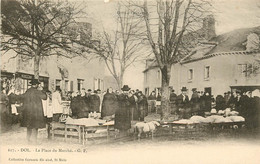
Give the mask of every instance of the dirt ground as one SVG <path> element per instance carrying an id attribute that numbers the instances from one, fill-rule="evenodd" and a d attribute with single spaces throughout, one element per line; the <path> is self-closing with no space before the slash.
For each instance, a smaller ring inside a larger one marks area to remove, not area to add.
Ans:
<path id="1" fill-rule="evenodd" d="M 239 136 L 240 137 L 221 134 L 214 137 L 209 136 L 197 137 L 181 137 L 176 135 L 166 136 L 158 136 L 151 140 L 151 138 L 145 138 L 140 141 L 133 140 L 133 137 L 128 137 L 117 139 L 111 139 L 108 141 L 104 139 L 89 140 L 86 145 L 79 144 L 75 138 L 66 143 L 63 138 L 57 138 L 53 140 L 47 140 L 46 129 L 41 129 L 39 133 L 38 139 L 40 143 L 36 145 L 31 143 L 27 143 L 26 138 L 26 128 L 21 128 L 17 125 L 15 126 L 8 132 L 1 134 L 1 164 L 14 163 L 74 163 L 109 163 L 118 164 L 125 163 L 160 164 L 175 163 L 180 164 L 190 163 L 199 164 L 203 163 L 210 164 L 220 163 L 229 164 L 255 164 L 260 164 L 260 138 L 257 136 L 248 134 Z"/>

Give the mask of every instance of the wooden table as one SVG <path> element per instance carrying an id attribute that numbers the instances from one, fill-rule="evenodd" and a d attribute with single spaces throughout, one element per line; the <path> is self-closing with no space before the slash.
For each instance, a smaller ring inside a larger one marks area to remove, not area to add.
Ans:
<path id="1" fill-rule="evenodd" d="M 104 125 L 90 126 L 84 125 L 68 124 L 56 122 L 52 122 L 51 125 L 51 129 L 52 139 L 54 139 L 55 135 L 60 135 L 64 136 L 65 140 L 66 143 L 67 141 L 68 136 L 74 136 L 78 137 L 78 142 L 81 143 L 85 144 L 85 141 L 89 138 L 100 137 L 104 137 L 106 136 L 108 141 L 110 135 L 110 131 L 115 129 L 113 124 L 109 125 Z M 94 133 L 98 130 L 105 130 L 104 129 L 107 131 L 100 133 Z"/>
<path id="2" fill-rule="evenodd" d="M 166 122 L 168 123 L 164 123 L 164 125 L 169 125 L 169 133 L 171 134 L 179 132 L 182 133 L 186 133 L 190 134 L 196 132 L 205 132 L 215 136 L 221 132 L 223 132 L 227 131 L 236 136 L 238 136 L 244 124 L 244 122 L 233 122 L 215 123 L 194 123 L 188 124 L 182 123 Z M 175 126 L 175 130 L 174 128 Z"/>
<path id="3" fill-rule="evenodd" d="M 51 125 L 51 131 L 50 131 L 52 135 L 52 139 L 54 139 L 56 133 L 56 135 L 61 135 L 65 137 L 65 143 L 67 140 L 68 136 L 74 136 L 78 137 L 79 144 L 80 142 L 81 144 L 82 134 L 81 126 L 74 125 L 70 125 L 63 123 L 57 122 L 53 122 L 49 125 Z M 75 131 L 71 131 L 67 129 L 77 130 Z"/>
<path id="4" fill-rule="evenodd" d="M 107 140 L 109 140 L 110 136 L 110 131 L 115 129 L 113 124 L 110 125 L 106 125 L 90 126 L 80 126 L 82 127 L 83 137 L 83 145 L 85 145 L 85 141 L 90 138 L 101 137 L 107 137 Z M 94 133 L 98 130 L 106 130 L 106 132 L 104 133 Z"/>
<path id="5" fill-rule="evenodd" d="M 196 131 L 203 130 L 209 125 L 205 123 L 193 123 L 191 124 L 181 123 L 167 122 L 166 125 L 169 125 L 170 130 L 169 128 L 170 135 L 171 134 L 173 134 L 173 132 L 182 132 L 184 131 L 189 132 L 191 133 Z M 174 126 L 175 128 L 173 131 Z"/>

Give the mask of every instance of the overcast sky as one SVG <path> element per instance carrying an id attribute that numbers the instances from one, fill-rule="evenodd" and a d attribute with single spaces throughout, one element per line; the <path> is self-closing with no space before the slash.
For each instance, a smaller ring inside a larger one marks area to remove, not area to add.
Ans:
<path id="1" fill-rule="evenodd" d="M 251 27 L 260 26 L 260 0 L 212 0 L 213 7 L 215 8 L 216 30 L 217 35 L 234 30 L 235 29 Z M 84 0 L 87 5 L 87 11 L 89 14 L 88 19 L 93 24 L 93 28 L 99 30 L 103 30 L 99 27 L 103 27 L 106 29 L 113 29 L 115 26 L 115 22 L 114 18 L 116 13 L 115 10 L 115 0 L 105 4 L 104 0 Z M 143 89 L 143 75 L 142 71 L 144 70 L 144 66 L 140 64 L 136 64 L 133 66 L 126 72 L 125 77 L 125 84 L 128 84 L 131 88 L 136 89 L 136 88 Z"/>

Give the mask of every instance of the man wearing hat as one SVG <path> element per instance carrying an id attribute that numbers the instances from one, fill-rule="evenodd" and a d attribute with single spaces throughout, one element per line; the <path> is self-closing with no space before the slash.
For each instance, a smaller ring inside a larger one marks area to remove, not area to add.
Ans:
<path id="1" fill-rule="evenodd" d="M 92 94 L 92 91 L 93 90 L 89 89 L 88 88 L 87 93 L 86 92 L 84 96 L 88 97 L 87 98 Z"/>
<path id="2" fill-rule="evenodd" d="M 115 129 L 118 129 L 120 131 L 120 135 L 123 136 L 125 136 L 127 133 L 127 129 L 128 131 L 131 127 L 131 121 L 130 106 L 131 104 L 129 100 L 128 93 L 131 88 L 128 87 L 128 85 L 125 85 L 120 89 L 124 92 L 119 95 L 118 96 L 118 108 L 115 113 Z"/>
<path id="3" fill-rule="evenodd" d="M 236 90 L 235 105 L 235 109 L 241 116 L 245 117 L 245 113 L 246 113 L 244 108 L 246 108 L 246 105 L 247 101 L 246 103 L 245 98 L 246 97 L 242 96 L 242 94 L 240 90 Z"/>
<path id="4" fill-rule="evenodd" d="M 193 88 L 192 90 L 193 94 L 192 94 L 190 102 L 191 104 L 191 110 L 193 114 L 198 114 L 198 113 L 200 110 L 200 103 L 199 98 L 200 98 L 196 88 Z"/>
<path id="5" fill-rule="evenodd" d="M 39 128 L 45 128 L 46 126 L 44 118 L 43 108 L 42 101 L 47 99 L 47 95 L 41 91 L 37 89 L 37 88 L 40 83 L 37 79 L 32 79 L 30 83 L 32 85 L 24 94 L 20 95 L 15 95 L 22 100 L 23 104 L 23 110 L 24 108 L 23 115 L 23 120 L 21 126 L 23 127 L 27 127 L 27 138 L 28 142 L 30 142 L 37 143 L 37 139 L 38 131 Z"/>
<path id="6" fill-rule="evenodd" d="M 185 118 L 185 119 L 189 117 L 191 109 L 190 110 L 189 103 L 189 99 L 187 95 L 187 89 L 186 87 L 182 87 L 181 92 L 182 92 L 177 98 L 177 104 L 178 108 L 179 116 L 181 119 Z"/>

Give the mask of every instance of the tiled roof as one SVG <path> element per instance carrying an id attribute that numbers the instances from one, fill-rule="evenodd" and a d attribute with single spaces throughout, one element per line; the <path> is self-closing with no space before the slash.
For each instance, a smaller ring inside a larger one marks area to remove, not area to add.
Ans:
<path id="1" fill-rule="evenodd" d="M 216 56 L 223 55 L 246 55 L 259 52 L 260 50 L 256 51 L 247 51 L 246 48 L 247 37 L 250 33 L 254 33 L 260 36 L 260 26 L 256 26 L 258 27 L 249 28 L 239 29 L 219 35 L 216 37 L 210 40 L 209 42 L 201 43 L 187 56 L 181 60 L 181 63 L 186 63 L 193 62 L 199 60 L 205 59 Z M 214 43 L 216 44 L 211 44 Z"/>
<path id="2" fill-rule="evenodd" d="M 180 62 L 183 64 L 192 62 L 205 59 L 210 58 L 215 56 L 228 55 L 248 55 L 258 53 L 260 53 L 260 50 L 256 50 L 258 51 L 238 51 L 226 52 L 212 53 L 199 58 L 190 59 L 185 61 Z"/>

